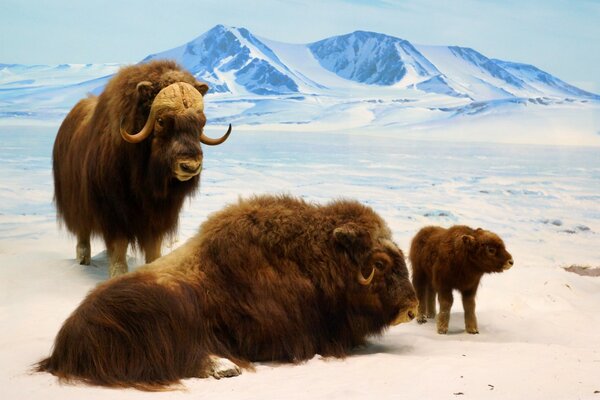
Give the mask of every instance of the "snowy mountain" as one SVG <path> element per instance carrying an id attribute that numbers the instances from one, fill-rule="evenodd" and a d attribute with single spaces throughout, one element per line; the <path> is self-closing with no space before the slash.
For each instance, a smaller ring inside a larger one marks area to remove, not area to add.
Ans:
<path id="1" fill-rule="evenodd" d="M 414 45 L 406 40 L 379 33 L 360 31 L 324 39 L 313 43 L 297 45 L 287 44 L 257 37 L 246 29 L 217 25 L 206 33 L 179 47 L 146 57 L 143 61 L 168 58 L 175 59 L 200 79 L 208 82 L 215 93 L 274 95 L 301 93 L 308 94 L 335 94 L 347 89 L 355 89 L 358 82 L 364 90 L 365 84 L 374 94 L 385 88 L 401 89 L 406 88 L 422 92 L 481 101 L 509 98 L 525 98 L 545 96 L 599 99 L 597 95 L 576 88 L 533 66 L 491 59 L 473 49 L 455 46 L 430 46 Z M 333 81 L 329 75 L 334 75 L 342 80 Z"/>
<path id="2" fill-rule="evenodd" d="M 145 57 L 144 62 L 156 59 L 175 59 L 198 78 L 211 84 L 213 92 L 227 92 L 239 94 L 246 92 L 260 95 L 294 93 L 298 93 L 298 86 L 289 70 L 278 58 L 274 52 L 246 29 L 242 28 L 227 28 L 221 25 L 217 25 L 206 33 L 179 47 Z"/>
<path id="3" fill-rule="evenodd" d="M 121 65 L 117 64 L 71 64 L 49 65 L 0 64 L 0 89 L 3 90 L 13 88 L 51 87 L 56 86 L 68 85 L 97 78 L 103 76 L 109 76 L 115 73 Z"/>
<path id="4" fill-rule="evenodd" d="M 314 56 L 324 68 L 346 79 L 368 84 L 383 85 L 389 85 L 411 83 L 438 75 L 440 72 L 408 41 L 385 35 L 371 32 L 359 31 L 349 34 L 326 39 L 307 45 Z"/>
<path id="5" fill-rule="evenodd" d="M 191 41 L 175 48 L 147 56 L 141 62 L 159 59 L 174 59 L 198 78 L 209 83 L 212 97 L 207 103 L 207 114 L 213 124 L 233 124 L 250 129 L 254 126 L 282 130 L 302 129 L 323 131 L 357 129 L 373 129 L 377 131 L 438 128 L 447 121 L 478 120 L 483 117 L 499 118 L 525 116 L 539 132 L 572 132 L 574 125 L 597 137 L 596 113 L 600 107 L 600 96 L 577 88 L 534 66 L 491 58 L 473 49 L 455 46 L 430 46 L 413 44 L 406 40 L 379 33 L 359 31 L 306 44 L 288 44 L 256 36 L 246 29 L 218 25 Z M 91 65 L 29 66 L 0 64 L 0 118 L 35 118 L 61 120 L 76 101 L 89 93 L 98 94 L 120 65 L 114 64 Z M 511 126 L 502 130 L 515 131 Z M 494 126 L 502 126 L 495 119 Z M 523 129 L 527 124 L 517 123 Z M 529 125 L 526 134 L 531 136 Z"/>

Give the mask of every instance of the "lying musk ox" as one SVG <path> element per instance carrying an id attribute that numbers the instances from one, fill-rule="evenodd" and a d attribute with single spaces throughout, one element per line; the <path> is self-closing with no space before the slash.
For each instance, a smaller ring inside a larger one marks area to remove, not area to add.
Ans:
<path id="1" fill-rule="evenodd" d="M 440 334 L 447 333 L 451 307 L 453 302 L 452 289 L 460 290 L 465 316 L 465 326 L 468 333 L 479 334 L 475 312 L 475 296 L 483 273 L 501 272 L 512 267 L 514 262 L 512 256 L 506 251 L 504 243 L 498 235 L 480 228 L 474 230 L 466 226 L 457 225 L 448 229 L 432 226 L 422 228 L 412 240 L 409 256 L 412 267 L 412 280 L 419 302 L 417 321 L 421 323 L 426 322 L 426 318 L 434 318 L 436 314 L 435 297 L 437 292 L 440 310 L 437 320 L 437 329 Z"/>
<path id="2" fill-rule="evenodd" d="M 316 355 L 345 357 L 352 348 L 365 342 L 366 336 L 380 334 L 386 327 L 411 320 L 417 311 L 416 296 L 410 281 L 402 252 L 393 242 L 387 225 L 372 209 L 353 201 L 336 201 L 322 207 L 289 197 L 264 196 L 240 201 L 213 215 L 202 225 L 198 234 L 175 251 L 136 271 L 105 282 L 92 291 L 66 321 L 57 336 L 51 356 L 38 364 L 38 370 L 50 372 L 63 380 L 77 380 L 98 385 L 158 390 L 187 377 L 228 376 L 240 374 L 240 368 L 251 368 L 251 361 L 300 362 Z"/>
<path id="3" fill-rule="evenodd" d="M 126 251 L 129 244 L 137 245 L 145 254 L 147 263 L 159 257 L 163 238 L 176 230 L 179 213 L 185 197 L 195 192 L 199 184 L 203 155 L 200 143 L 215 145 L 225 142 L 231 131 L 231 127 L 221 139 L 210 139 L 202 132 L 206 121 L 203 111 L 203 96 L 209 87 L 171 61 L 157 61 L 122 68 L 108 83 L 100 97 L 91 96 L 77 103 L 64 120 L 58 132 L 53 149 L 53 168 L 57 213 L 68 229 L 77 236 L 76 257 L 81 264 L 90 264 L 90 235 L 99 235 L 104 239 L 108 251 L 111 277 L 127 272 Z"/>

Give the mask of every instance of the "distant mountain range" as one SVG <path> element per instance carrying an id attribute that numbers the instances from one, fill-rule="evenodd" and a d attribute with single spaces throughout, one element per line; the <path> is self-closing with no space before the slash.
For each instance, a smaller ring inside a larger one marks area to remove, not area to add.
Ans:
<path id="1" fill-rule="evenodd" d="M 218 25 L 199 37 L 181 46 L 146 57 L 144 61 L 169 58 L 178 61 L 200 79 L 210 83 L 214 92 L 238 94 L 250 93 L 260 95 L 302 93 L 323 93 L 350 86 L 354 83 L 382 87 L 415 89 L 427 93 L 433 93 L 476 100 L 488 100 L 512 97 L 531 97 L 548 96 L 557 97 L 600 98 L 596 95 L 577 88 L 533 66 L 488 58 L 473 49 L 454 46 L 429 46 L 413 45 L 409 41 L 378 33 L 359 31 L 307 44 L 287 44 L 257 37 L 244 28 L 235 28 Z M 342 80 L 332 80 L 329 74 L 334 74 Z"/>
<path id="2" fill-rule="evenodd" d="M 567 127 L 576 119 L 571 110 L 584 109 L 594 114 L 600 105 L 600 96 L 575 87 L 532 65 L 490 58 L 473 49 L 455 46 L 430 46 L 413 44 L 406 40 L 375 32 L 358 31 L 306 44 L 288 44 L 256 36 L 246 29 L 217 25 L 208 31 L 184 45 L 147 56 L 141 62 L 159 59 L 174 59 L 198 78 L 209 83 L 212 95 L 207 104 L 207 114 L 213 124 L 260 125 L 274 129 L 290 129 L 301 125 L 302 129 L 335 130 L 366 127 L 380 130 L 437 124 L 461 116 L 471 120 L 474 115 L 503 115 L 516 112 L 525 113 L 543 109 L 544 117 L 536 117 L 534 121 L 545 121 L 557 130 L 557 125 L 545 116 L 570 115 Z M 121 65 L 117 64 L 65 64 L 59 66 L 0 64 L 0 118 L 30 118 L 60 120 L 76 102 L 88 93 L 98 94 Z M 586 130 L 596 132 L 597 128 L 586 114 Z M 551 107 L 558 107 L 562 111 L 555 113 Z"/>

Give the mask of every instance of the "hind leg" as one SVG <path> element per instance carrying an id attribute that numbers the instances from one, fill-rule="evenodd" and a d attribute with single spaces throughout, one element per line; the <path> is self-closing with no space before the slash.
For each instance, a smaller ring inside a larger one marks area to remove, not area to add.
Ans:
<path id="1" fill-rule="evenodd" d="M 107 242 L 107 246 L 109 262 L 109 276 L 110 278 L 124 274 L 128 272 L 128 267 L 126 258 L 126 254 L 128 245 L 128 241 L 125 239 L 117 239 L 110 242 Z"/>
<path id="2" fill-rule="evenodd" d="M 426 308 L 427 312 L 426 313 L 426 317 L 429 319 L 435 318 L 436 314 L 436 292 L 434 288 L 431 284 L 427 284 L 427 289 L 426 302 L 427 300 Z"/>
<path id="3" fill-rule="evenodd" d="M 418 303 L 417 322 L 420 324 L 427 322 L 426 315 L 426 306 L 427 284 L 427 278 L 422 272 L 413 269 L 413 275 L 412 280 L 413 286 L 415 290 L 419 304 Z"/>
<path id="4" fill-rule="evenodd" d="M 76 261 L 81 265 L 90 265 L 91 261 L 91 254 L 90 237 L 90 233 L 81 233 L 77 235 L 76 256 Z"/>
<path id="5" fill-rule="evenodd" d="M 143 248 L 145 256 L 145 261 L 147 264 L 152 262 L 161 256 L 162 237 L 156 237 L 146 243 L 144 243 Z"/>

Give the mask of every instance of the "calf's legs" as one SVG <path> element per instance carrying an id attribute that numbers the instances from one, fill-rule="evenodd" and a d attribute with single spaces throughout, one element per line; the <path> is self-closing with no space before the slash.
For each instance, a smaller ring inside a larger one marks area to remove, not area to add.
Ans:
<path id="1" fill-rule="evenodd" d="M 446 334 L 448 330 L 449 319 L 450 317 L 450 312 L 453 302 L 452 289 L 441 289 L 438 293 L 438 299 L 440 307 L 439 312 L 437 316 L 437 330 L 439 334 Z"/>
<path id="2" fill-rule="evenodd" d="M 462 291 L 462 300 L 464 312 L 465 324 L 465 328 L 468 333 L 473 334 L 479 334 L 477 323 L 477 319 L 475 313 L 475 299 L 476 291 L 474 290 Z"/>
<path id="3" fill-rule="evenodd" d="M 426 307 L 427 287 L 428 285 L 426 276 L 417 270 L 413 270 L 412 282 L 417 296 L 418 301 L 417 322 L 420 324 L 427 322 L 426 319 Z"/>
<path id="4" fill-rule="evenodd" d="M 436 314 L 436 292 L 432 285 L 428 283 L 427 287 L 426 302 L 427 300 L 426 309 L 426 315 L 428 319 L 431 318 L 435 318 Z"/>

